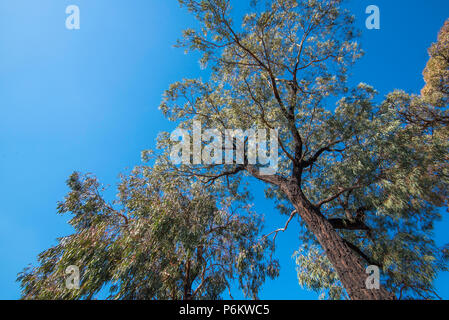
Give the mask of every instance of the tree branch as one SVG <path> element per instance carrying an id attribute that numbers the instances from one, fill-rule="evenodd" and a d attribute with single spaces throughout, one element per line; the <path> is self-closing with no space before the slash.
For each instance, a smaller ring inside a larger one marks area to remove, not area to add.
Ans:
<path id="1" fill-rule="evenodd" d="M 307 160 L 302 162 L 301 166 L 303 167 L 301 168 L 307 168 L 313 165 L 319 158 L 324 152 L 342 152 L 345 150 L 335 149 L 331 149 L 331 147 L 339 143 L 343 142 L 342 138 L 341 140 L 338 140 L 331 143 L 325 147 L 319 149 L 311 158 Z"/>
<path id="2" fill-rule="evenodd" d="M 361 257 L 368 263 L 371 265 L 373 265 L 383 268 L 383 266 L 377 261 L 376 261 L 368 256 L 364 253 L 356 246 L 347 240 L 345 239 L 343 239 L 343 240 L 349 248 L 355 252 Z"/>
<path id="3" fill-rule="evenodd" d="M 346 192 L 347 192 L 362 188 L 363 186 L 359 184 L 354 185 L 354 186 L 346 188 L 340 188 L 338 192 L 335 195 L 331 196 L 328 198 L 321 201 L 317 204 L 314 206 L 319 209 L 325 204 L 331 202 L 335 200 L 339 197 Z"/>
<path id="4" fill-rule="evenodd" d="M 261 175 L 258 168 L 255 167 L 251 165 L 246 165 L 246 170 L 254 177 L 260 180 L 276 186 L 280 187 L 285 183 L 288 181 L 283 177 L 278 175 Z"/>
<path id="5" fill-rule="evenodd" d="M 295 209 L 291 214 L 287 222 L 286 223 L 284 228 L 281 228 L 274 231 L 270 233 L 263 237 L 266 238 L 272 235 L 272 234 L 276 234 L 275 235 L 273 239 L 273 241 L 274 243 L 276 239 L 279 232 L 285 232 L 287 230 L 290 223 L 297 213 L 297 212 Z"/>

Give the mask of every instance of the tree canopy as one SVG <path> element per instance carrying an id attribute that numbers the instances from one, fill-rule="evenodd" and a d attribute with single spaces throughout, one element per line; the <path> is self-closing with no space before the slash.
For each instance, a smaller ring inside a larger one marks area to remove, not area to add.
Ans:
<path id="1" fill-rule="evenodd" d="M 253 1 L 253 11 L 244 16 L 241 25 L 234 23 L 229 1 L 183 1 L 182 2 L 196 17 L 202 26 L 199 30 L 187 29 L 178 45 L 203 53 L 201 63 L 211 68 L 212 74 L 208 80 L 190 79 L 175 83 L 167 91 L 161 108 L 166 116 L 184 128 L 192 128 L 192 120 L 201 121 L 205 129 L 252 128 L 279 129 L 280 162 L 277 174 L 261 176 L 256 165 L 183 165 L 173 169 L 167 156 L 166 167 L 181 174 L 197 177 L 207 182 L 225 179 L 238 181 L 248 175 L 267 183 L 266 195 L 275 200 L 281 213 L 287 214 L 295 210 L 305 226 L 298 235 L 307 246 L 307 257 L 298 258 L 300 268 L 316 272 L 300 272 L 300 284 L 313 289 L 327 289 L 338 281 L 351 299 L 378 299 L 434 296 L 432 283 L 439 270 L 445 270 L 441 248 L 437 248 L 432 238 L 434 222 L 440 219 L 440 209 L 447 204 L 448 176 L 447 168 L 448 140 L 446 134 L 436 135 L 417 126 L 407 125 L 399 111 L 418 100 L 402 92 L 395 92 L 378 104 L 376 90 L 364 83 L 352 88 L 347 84 L 348 70 L 361 55 L 353 16 L 342 8 L 339 0 L 307 1 L 285 0 Z M 382 267 L 384 276 L 381 290 L 364 290 L 365 267 L 372 264 Z M 325 253 L 332 268 L 325 268 L 317 257 Z M 168 150 L 172 143 L 165 134 L 159 143 Z"/>

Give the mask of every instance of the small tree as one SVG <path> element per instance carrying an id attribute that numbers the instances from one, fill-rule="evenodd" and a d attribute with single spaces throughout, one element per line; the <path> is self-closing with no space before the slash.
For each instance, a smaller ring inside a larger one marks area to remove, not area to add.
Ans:
<path id="1" fill-rule="evenodd" d="M 95 178 L 74 173 L 67 183 L 71 191 L 57 207 L 60 214 L 73 214 L 70 223 L 75 230 L 75 234 L 59 239 L 58 244 L 39 255 L 39 267 L 26 269 L 17 279 L 21 282 L 23 299 L 92 299 L 103 289 L 110 289 L 109 299 L 163 300 L 220 299 L 224 291 L 231 288 L 232 281 L 237 279 L 246 297 L 257 298 L 258 291 L 267 276 L 276 277 L 278 272 L 278 262 L 265 257 L 270 247 L 268 240 L 257 237 L 261 227 L 261 220 L 244 201 L 244 197 L 234 197 L 223 193 L 223 188 L 217 185 L 208 189 L 179 177 L 170 177 L 147 167 L 134 169 L 131 175 L 122 177 L 117 200 L 113 204 L 106 202 L 101 194 L 103 189 Z M 80 290 L 68 290 L 65 285 L 65 269 L 73 264 L 81 270 Z"/>
<path id="2" fill-rule="evenodd" d="M 202 53 L 201 65 L 210 66 L 212 73 L 209 80 L 193 79 L 175 83 L 167 91 L 160 108 L 168 118 L 179 123 L 180 128 L 191 128 L 194 120 L 202 123 L 203 129 L 212 128 L 223 132 L 227 129 L 279 129 L 280 163 L 278 173 L 270 175 L 260 175 L 260 166 L 250 164 L 247 153 L 244 164 L 224 165 L 182 165 L 175 168 L 166 153 L 166 169 L 182 175 L 195 176 L 207 183 L 225 180 L 235 187 L 245 175 L 257 179 L 267 184 L 267 195 L 276 200 L 281 213 L 292 213 L 289 221 L 296 215 L 300 216 L 304 227 L 299 236 L 308 247 L 316 253 L 299 260 L 310 273 L 319 276 L 318 282 L 310 282 L 311 278 L 299 278 L 302 284 L 314 289 L 318 287 L 326 289 L 342 284 L 351 299 L 392 299 L 396 297 L 433 295 L 432 282 L 438 271 L 444 269 L 440 251 L 431 239 L 434 222 L 441 217 L 437 209 L 447 202 L 448 170 L 447 165 L 448 141 L 411 126 L 405 127 L 392 98 L 379 105 L 374 102 L 376 91 L 365 83 L 351 89 L 346 82 L 348 69 L 360 55 L 351 14 L 340 7 L 341 0 L 288 0 L 252 1 L 252 11 L 243 17 L 241 28 L 234 25 L 228 0 L 180 0 L 196 17 L 201 25 L 199 30 L 187 29 L 179 45 Z M 367 290 L 365 267 L 372 264 L 382 267 L 385 278 L 379 290 Z M 173 144 L 167 133 L 160 140 L 161 147 L 169 150 Z M 317 257 L 325 254 L 326 269 Z M 330 103 L 337 98 L 341 98 L 334 109 Z M 428 168 L 445 168 L 441 173 Z M 340 296 L 334 289 L 333 297 Z"/>

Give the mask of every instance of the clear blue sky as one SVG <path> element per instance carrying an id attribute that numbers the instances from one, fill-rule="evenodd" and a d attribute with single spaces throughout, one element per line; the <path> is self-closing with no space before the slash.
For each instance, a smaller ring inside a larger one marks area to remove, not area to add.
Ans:
<path id="1" fill-rule="evenodd" d="M 184 55 L 183 50 L 172 47 L 184 28 L 194 25 L 194 20 L 173 0 L 0 0 L 0 262 L 0 299 L 15 299 L 19 297 L 19 287 L 15 282 L 16 274 L 29 263 L 33 263 L 37 254 L 54 244 L 56 238 L 71 233 L 65 218 L 56 215 L 56 203 L 66 194 L 65 180 L 75 170 L 95 173 L 104 184 L 115 185 L 119 173 L 140 163 L 140 151 L 154 147 L 157 133 L 172 128 L 173 124 L 164 119 L 158 109 L 163 91 L 171 83 L 186 77 L 207 76 L 206 71 L 200 71 L 196 55 Z M 351 81 L 371 83 L 383 95 L 396 88 L 417 93 L 423 85 L 421 74 L 427 60 L 427 50 L 449 13 L 449 0 L 416 0 L 402 1 L 380 0 L 351 0 L 350 5 L 363 31 L 362 44 L 367 53 L 354 69 Z M 278 238 L 278 253 L 281 260 L 281 277 L 265 285 L 261 297 L 265 299 L 316 299 L 318 295 L 302 290 L 297 284 L 295 268 L 291 255 L 299 246 L 295 226 L 291 225 L 290 230 Z M 270 230 L 284 225 L 285 221 L 263 197 L 263 192 L 256 194 L 256 209 L 266 214 L 266 223 Z M 365 8 L 372 3 L 381 8 L 381 30 L 364 30 Z M 65 28 L 65 8 L 72 4 L 78 5 L 81 11 L 81 30 L 70 31 Z M 449 274 L 442 274 L 437 281 L 437 288 L 442 297 L 449 299 Z M 438 244 L 449 242 L 448 229 L 449 219 L 445 219 L 437 228 Z M 247 1 L 235 0 L 238 12 L 248 8 Z"/>

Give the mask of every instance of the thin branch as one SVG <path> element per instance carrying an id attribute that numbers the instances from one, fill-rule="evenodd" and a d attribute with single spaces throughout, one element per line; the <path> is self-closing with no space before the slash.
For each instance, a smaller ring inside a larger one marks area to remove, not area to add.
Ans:
<path id="1" fill-rule="evenodd" d="M 331 196 L 328 198 L 321 201 L 317 204 L 314 206 L 319 209 L 323 206 L 323 205 L 333 201 L 340 197 L 342 195 L 346 192 L 351 191 L 362 188 L 364 186 L 359 184 L 358 184 L 354 185 L 354 186 L 346 188 L 340 188 L 338 192 L 335 195 Z"/>
<path id="2" fill-rule="evenodd" d="M 226 177 L 234 175 L 240 172 L 245 170 L 245 167 L 243 166 L 237 166 L 234 170 L 228 171 L 226 171 L 220 174 L 209 178 L 206 182 L 206 184 L 214 184 L 216 180 L 217 180 L 222 177 Z"/>

